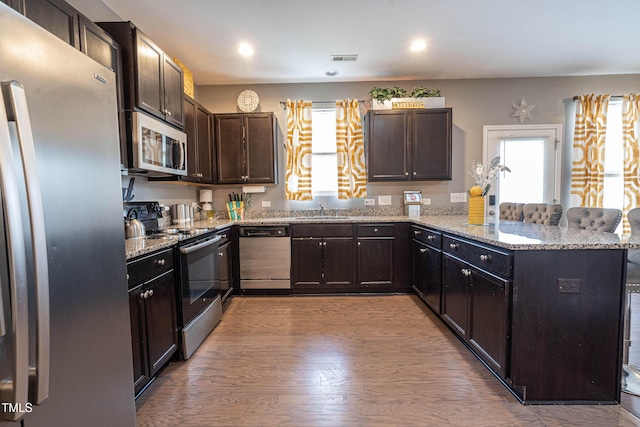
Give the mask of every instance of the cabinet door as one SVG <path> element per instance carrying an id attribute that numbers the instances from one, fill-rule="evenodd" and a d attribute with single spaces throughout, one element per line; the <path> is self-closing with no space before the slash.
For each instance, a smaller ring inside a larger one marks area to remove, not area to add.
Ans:
<path id="1" fill-rule="evenodd" d="M 299 239 L 292 239 L 292 285 L 294 291 L 309 288 L 318 288 L 323 284 L 322 275 L 322 258 L 323 240 L 318 238 L 301 238 Z"/>
<path id="2" fill-rule="evenodd" d="M 146 324 L 148 343 L 149 368 L 151 377 L 170 359 L 177 349 L 178 340 L 177 331 L 176 298 L 176 291 L 174 275 L 172 270 L 145 285 L 146 292 L 150 294 L 145 300 Z"/>
<path id="3" fill-rule="evenodd" d="M 353 275 L 354 271 L 353 264 L 354 257 L 353 248 L 353 238 L 323 238 L 323 266 L 324 284 L 326 288 L 349 288 L 353 287 Z"/>
<path id="4" fill-rule="evenodd" d="M 132 350 L 134 390 L 136 395 L 148 382 L 150 377 L 147 359 L 146 325 L 145 320 L 144 303 L 142 297 L 144 290 L 142 285 L 129 291 L 129 301 Z"/>
<path id="5" fill-rule="evenodd" d="M 379 112 L 369 112 L 367 116 L 369 121 L 367 134 L 368 176 L 368 181 L 400 181 L 410 179 L 409 172 L 409 164 L 408 139 L 409 135 L 408 120 L 408 111 L 381 111 Z"/>
<path id="6" fill-rule="evenodd" d="M 163 120 L 165 117 L 163 103 L 164 105 L 163 80 L 162 75 L 164 63 L 163 54 L 159 47 L 148 38 L 140 31 L 136 29 L 136 65 L 137 69 L 136 96 L 136 103 L 138 107 L 155 116 Z"/>
<path id="7" fill-rule="evenodd" d="M 275 183 L 276 181 L 275 159 L 274 155 L 275 147 L 275 120 L 273 115 L 269 113 L 267 114 L 249 114 L 245 115 L 246 141 L 246 182 L 258 184 Z"/>
<path id="8" fill-rule="evenodd" d="M 458 332 L 462 337 L 467 338 L 468 320 L 468 305 L 470 281 L 468 274 L 470 274 L 470 267 L 465 263 L 449 256 L 445 254 L 443 260 L 442 318 Z"/>
<path id="9" fill-rule="evenodd" d="M 184 104 L 184 131 L 187 137 L 187 175 L 184 179 L 188 181 L 199 181 L 198 142 L 197 135 L 196 112 L 196 101 L 185 95 L 183 100 Z"/>
<path id="10" fill-rule="evenodd" d="M 25 16 L 62 40 L 77 49 L 79 48 L 78 25 L 78 20 L 79 12 L 63 0 L 25 0 L 24 7 L 24 12 Z"/>
<path id="11" fill-rule="evenodd" d="M 476 349 L 476 353 L 498 373 L 505 379 L 507 372 L 507 349 L 509 337 L 508 326 L 509 315 L 508 311 L 510 294 L 510 283 L 506 280 L 472 268 L 470 308 L 468 336 L 469 343 Z"/>
<path id="12" fill-rule="evenodd" d="M 424 254 L 424 289 L 423 294 L 426 301 L 436 313 L 440 314 L 442 283 L 441 279 L 442 273 L 442 269 L 441 265 L 442 259 L 442 252 L 429 246 L 425 246 L 426 251 Z"/>
<path id="13" fill-rule="evenodd" d="M 451 109 L 430 109 L 426 110 L 417 110 L 413 112 L 413 137 L 412 180 L 450 180 L 452 176 L 452 163 L 451 132 L 452 118 Z"/>
<path id="14" fill-rule="evenodd" d="M 25 10 L 24 4 L 25 0 L 0 0 L 1 1 L 20 13 L 24 15 L 24 8 Z"/>
<path id="15" fill-rule="evenodd" d="M 358 287 L 387 290 L 393 285 L 393 256 L 394 238 L 359 238 L 357 242 L 357 277 Z"/>
<path id="16" fill-rule="evenodd" d="M 426 279 L 426 257 L 427 248 L 425 244 L 414 239 L 412 241 L 412 281 L 414 289 L 424 298 Z"/>
<path id="17" fill-rule="evenodd" d="M 168 56 L 163 54 L 163 72 L 162 76 L 163 80 L 162 90 L 163 96 L 163 105 L 166 121 L 182 129 L 184 125 L 183 106 L 183 70 Z"/>
<path id="18" fill-rule="evenodd" d="M 202 182 L 209 183 L 213 183 L 212 164 L 212 147 L 213 145 L 212 140 L 211 117 L 210 113 L 198 104 L 196 107 L 197 152 L 199 180 Z"/>
<path id="19" fill-rule="evenodd" d="M 217 165 L 217 184 L 228 184 L 243 183 L 244 169 L 244 144 L 243 123 L 244 119 L 242 114 L 235 114 L 231 115 L 215 115 L 215 132 Z"/>

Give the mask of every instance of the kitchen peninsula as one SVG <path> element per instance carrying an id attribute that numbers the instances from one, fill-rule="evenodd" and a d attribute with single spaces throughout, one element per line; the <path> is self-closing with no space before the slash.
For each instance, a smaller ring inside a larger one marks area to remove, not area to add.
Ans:
<path id="1" fill-rule="evenodd" d="M 406 246 L 408 276 L 413 285 L 405 289 L 419 295 L 466 345 L 521 402 L 529 403 L 617 403 L 620 393 L 620 361 L 622 325 L 622 307 L 627 249 L 638 245 L 621 241 L 618 235 L 506 221 L 480 226 L 469 226 L 465 215 L 436 215 L 414 220 L 401 216 L 367 216 L 311 218 L 300 217 L 248 219 L 241 224 L 261 225 L 284 224 L 349 224 L 353 227 L 368 224 L 405 224 L 406 235 L 400 236 Z M 155 243 L 151 240 L 143 244 L 127 241 L 127 257 L 131 258 L 176 244 L 171 242 Z M 431 304 L 418 284 L 427 276 L 438 280 L 437 305 Z M 237 222 L 221 221 L 203 222 L 195 226 L 219 230 L 235 226 Z M 435 263 L 420 266 L 419 254 L 425 253 L 431 248 Z"/>

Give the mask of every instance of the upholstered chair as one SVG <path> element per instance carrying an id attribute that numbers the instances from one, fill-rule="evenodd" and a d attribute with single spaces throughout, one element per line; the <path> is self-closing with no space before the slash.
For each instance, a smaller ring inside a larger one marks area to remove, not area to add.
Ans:
<path id="1" fill-rule="evenodd" d="M 499 220 L 523 221 L 523 208 L 524 204 L 520 203 L 504 202 L 499 204 Z"/>
<path id="2" fill-rule="evenodd" d="M 633 208 L 628 212 L 627 217 L 631 230 L 631 234 L 634 235 L 640 236 L 640 208 Z"/>
<path id="3" fill-rule="evenodd" d="M 572 207 L 567 210 L 566 215 L 568 224 L 568 228 L 589 230 L 605 232 L 614 232 L 621 220 L 622 213 L 621 209 L 607 208 L 577 207 Z"/>
<path id="4" fill-rule="evenodd" d="M 558 226 L 563 210 L 563 206 L 560 204 L 553 204 L 539 203 L 535 204 L 532 203 L 528 204 L 524 204 L 523 211 L 524 222 L 552 226 Z"/>

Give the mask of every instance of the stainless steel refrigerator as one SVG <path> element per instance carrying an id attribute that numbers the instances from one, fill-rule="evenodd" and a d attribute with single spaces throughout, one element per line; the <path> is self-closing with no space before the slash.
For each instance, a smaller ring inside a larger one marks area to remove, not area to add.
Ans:
<path id="1" fill-rule="evenodd" d="M 135 412 L 121 195 L 114 74 L 0 2 L 0 78 L 3 98 L 0 107 L 0 192 L 2 201 L 0 233 L 4 241 L 0 248 L 0 427 L 135 426 Z"/>

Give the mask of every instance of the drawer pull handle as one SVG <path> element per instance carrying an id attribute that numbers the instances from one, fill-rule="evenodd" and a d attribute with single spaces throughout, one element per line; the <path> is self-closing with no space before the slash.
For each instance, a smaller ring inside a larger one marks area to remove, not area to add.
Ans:
<path id="1" fill-rule="evenodd" d="M 427 249 L 425 248 L 420 248 L 420 253 L 426 253 Z"/>
<path id="2" fill-rule="evenodd" d="M 156 264 L 160 266 L 164 266 L 166 262 L 165 259 L 158 259 L 157 261 L 156 259 Z"/>
<path id="3" fill-rule="evenodd" d="M 430 240 L 434 240 L 435 238 L 435 236 L 431 235 L 427 236 L 427 239 Z"/>
<path id="4" fill-rule="evenodd" d="M 417 235 L 419 235 L 423 232 L 420 230 L 414 230 L 414 234 Z"/>
<path id="5" fill-rule="evenodd" d="M 374 232 L 378 233 L 376 232 L 378 232 L 378 228 L 374 228 Z"/>
<path id="6" fill-rule="evenodd" d="M 449 247 L 452 249 L 456 249 L 458 248 L 458 244 L 454 243 L 450 243 Z"/>
<path id="7" fill-rule="evenodd" d="M 489 261 L 490 258 L 489 255 L 482 254 L 481 256 L 480 254 L 480 260 L 483 261 Z"/>

